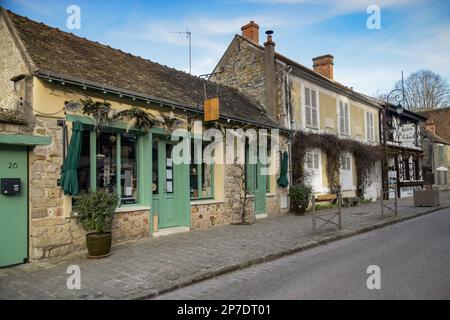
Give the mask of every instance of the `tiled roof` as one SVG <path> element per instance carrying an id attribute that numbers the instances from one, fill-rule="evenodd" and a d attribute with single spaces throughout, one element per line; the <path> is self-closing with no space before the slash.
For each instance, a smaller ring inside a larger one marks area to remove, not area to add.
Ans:
<path id="1" fill-rule="evenodd" d="M 424 128 L 421 129 L 424 131 L 422 131 L 425 136 L 436 143 L 442 143 L 440 144 L 450 145 L 450 142 L 447 141 L 430 131 Z"/>
<path id="2" fill-rule="evenodd" d="M 203 109 L 203 102 L 205 95 L 205 86 L 208 97 L 213 97 L 217 91 L 220 99 L 220 116 L 238 119 L 270 127 L 280 127 L 277 123 L 270 118 L 259 103 L 235 89 L 227 86 L 217 84 L 130 54 L 114 48 L 76 36 L 34 21 L 2 9 L 2 13 L 7 14 L 23 45 L 31 64 L 37 69 L 32 71 L 46 71 L 56 74 L 69 76 L 152 96 L 171 101 L 190 107 Z"/>

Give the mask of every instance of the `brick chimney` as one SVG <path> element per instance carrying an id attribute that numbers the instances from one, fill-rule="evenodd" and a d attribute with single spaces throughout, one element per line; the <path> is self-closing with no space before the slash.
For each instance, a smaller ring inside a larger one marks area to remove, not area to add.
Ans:
<path id="1" fill-rule="evenodd" d="M 249 21 L 251 22 L 245 25 L 241 28 L 242 34 L 243 37 L 251 41 L 256 44 L 259 44 L 259 25 L 254 22 L 255 21 Z"/>
<path id="2" fill-rule="evenodd" d="M 313 58 L 313 70 L 318 73 L 332 80 L 333 80 L 334 74 L 333 67 L 334 63 L 333 61 L 334 57 L 330 54 L 326 54 L 328 55 L 325 55 Z"/>
<path id="3" fill-rule="evenodd" d="M 428 120 L 426 123 L 425 127 L 426 129 L 427 130 L 433 133 L 434 134 L 436 134 L 436 128 L 435 124 L 433 120 Z"/>
<path id="4" fill-rule="evenodd" d="M 276 121 L 278 120 L 277 103 L 276 96 L 277 98 L 276 83 L 275 48 L 275 44 L 272 40 L 273 31 L 269 30 L 265 32 L 267 33 L 267 40 L 264 44 L 265 49 L 264 60 L 265 77 L 266 81 L 265 90 L 265 105 L 267 113 Z"/>

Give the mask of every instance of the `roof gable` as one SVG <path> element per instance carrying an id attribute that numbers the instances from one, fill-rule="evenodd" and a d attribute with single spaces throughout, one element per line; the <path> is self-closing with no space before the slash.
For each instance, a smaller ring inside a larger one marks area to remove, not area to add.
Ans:
<path id="1" fill-rule="evenodd" d="M 372 99 L 368 99 L 366 95 L 360 93 L 334 80 L 332 80 L 299 63 L 295 61 L 290 59 L 283 55 L 275 51 L 275 58 L 279 63 L 288 65 L 292 67 L 301 74 L 310 78 L 309 80 L 313 80 L 316 81 L 322 85 L 327 86 L 327 88 L 344 95 L 348 96 L 375 107 L 380 108 L 380 105 L 376 101 Z M 236 41 L 245 41 L 258 50 L 255 52 L 260 52 L 260 54 L 264 54 L 264 46 L 255 43 L 244 37 L 240 35 L 236 34 L 234 38 L 222 57 L 219 61 L 214 70 L 218 69 L 227 53 Z"/>

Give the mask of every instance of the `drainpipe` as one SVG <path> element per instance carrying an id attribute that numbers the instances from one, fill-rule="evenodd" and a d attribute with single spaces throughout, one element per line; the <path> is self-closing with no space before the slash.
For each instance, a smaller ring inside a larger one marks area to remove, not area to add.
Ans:
<path id="1" fill-rule="evenodd" d="M 273 120 L 278 121 L 277 99 L 276 101 L 277 93 L 276 78 L 275 55 L 275 44 L 272 40 L 273 31 L 269 30 L 266 32 L 267 36 L 267 40 L 264 44 L 264 63 L 265 79 L 266 83 L 265 88 L 265 104 L 267 112 L 273 119 Z"/>

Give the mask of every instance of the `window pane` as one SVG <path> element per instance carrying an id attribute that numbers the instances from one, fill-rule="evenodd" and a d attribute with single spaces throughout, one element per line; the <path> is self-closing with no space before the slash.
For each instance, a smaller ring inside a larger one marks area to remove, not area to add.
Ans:
<path id="1" fill-rule="evenodd" d="M 77 168 L 77 172 L 80 191 L 85 191 L 87 192 L 90 188 L 90 132 L 85 130 L 83 133 L 82 138 L 81 151 L 80 160 Z"/>
<path id="2" fill-rule="evenodd" d="M 173 167 L 172 154 L 173 144 L 167 143 L 166 146 L 166 193 L 173 193 L 174 184 L 173 183 L 174 176 L 173 175 Z"/>
<path id="3" fill-rule="evenodd" d="M 308 153 L 306 156 L 305 163 L 306 163 L 306 167 L 309 169 L 312 169 L 312 154 Z"/>
<path id="4" fill-rule="evenodd" d="M 316 92 L 315 90 L 311 90 L 311 106 L 314 108 L 318 107 L 317 106 L 316 96 Z"/>
<path id="5" fill-rule="evenodd" d="M 116 191 L 116 135 L 112 133 L 107 133 L 103 132 L 98 135 L 97 140 L 97 152 L 96 156 L 97 166 L 97 188 L 102 189 L 115 193 Z"/>
<path id="6" fill-rule="evenodd" d="M 195 163 L 194 159 L 195 151 L 194 147 L 194 143 L 191 143 L 191 153 L 190 174 L 190 197 L 193 198 L 198 198 L 199 196 L 199 188 L 198 184 L 199 170 L 199 165 Z"/>
<path id="7" fill-rule="evenodd" d="M 158 180 L 159 176 L 158 171 L 159 173 L 159 162 L 158 145 L 158 141 L 153 141 L 152 146 L 152 190 L 153 194 L 158 194 L 159 192 L 159 182 Z"/>
<path id="8" fill-rule="evenodd" d="M 305 108 L 305 114 L 306 124 L 310 126 L 312 125 L 312 116 L 311 107 L 307 106 Z"/>
<path id="9" fill-rule="evenodd" d="M 311 106 L 311 101 L 310 90 L 309 88 L 305 88 L 305 103 L 307 106 Z"/>
<path id="10" fill-rule="evenodd" d="M 137 199 L 137 157 L 136 148 L 137 136 L 124 134 L 121 137 L 121 197 L 122 203 L 136 203 Z"/>
<path id="11" fill-rule="evenodd" d="M 318 154 L 314 154 L 314 169 L 319 169 L 319 156 Z"/>
<path id="12" fill-rule="evenodd" d="M 312 120 L 312 126 L 317 128 L 318 124 L 317 121 L 318 113 L 317 115 L 317 110 L 316 108 L 312 108 L 311 116 Z"/>
<path id="13" fill-rule="evenodd" d="M 212 197 L 212 171 L 213 169 L 211 164 L 207 164 L 203 163 L 202 165 L 203 171 L 202 170 L 203 176 L 202 196 L 203 197 Z"/>
<path id="14" fill-rule="evenodd" d="M 213 197 L 213 188 L 212 184 L 213 166 L 212 164 L 205 164 L 202 158 L 202 163 L 198 164 L 195 163 L 194 158 L 195 151 L 194 146 L 194 142 L 191 145 L 191 153 L 190 176 L 190 197 L 194 199 L 208 198 Z M 202 146 L 199 158 L 203 153 L 206 144 Z"/>

